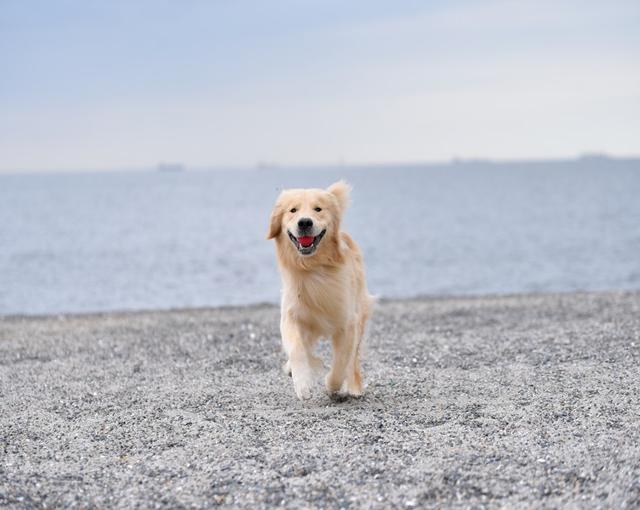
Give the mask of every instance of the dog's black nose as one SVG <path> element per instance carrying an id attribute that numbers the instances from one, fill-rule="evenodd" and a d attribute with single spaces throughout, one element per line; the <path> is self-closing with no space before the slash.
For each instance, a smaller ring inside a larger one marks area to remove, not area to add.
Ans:
<path id="1" fill-rule="evenodd" d="M 311 228 L 313 226 L 313 222 L 312 219 L 308 218 L 301 218 L 298 222 L 298 227 L 303 230 Z"/>

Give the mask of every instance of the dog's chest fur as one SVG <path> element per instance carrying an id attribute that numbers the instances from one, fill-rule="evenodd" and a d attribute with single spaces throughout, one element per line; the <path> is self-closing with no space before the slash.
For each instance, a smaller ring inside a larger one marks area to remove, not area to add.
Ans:
<path id="1" fill-rule="evenodd" d="M 341 271 L 317 269 L 317 270 L 305 272 L 302 276 L 297 275 L 289 280 L 289 285 L 285 285 L 286 292 L 283 296 L 283 312 L 288 314 L 304 325 L 311 328 L 319 335 L 332 335 L 336 329 L 343 326 L 345 317 L 345 294 L 340 290 L 344 288 L 344 275 Z"/>

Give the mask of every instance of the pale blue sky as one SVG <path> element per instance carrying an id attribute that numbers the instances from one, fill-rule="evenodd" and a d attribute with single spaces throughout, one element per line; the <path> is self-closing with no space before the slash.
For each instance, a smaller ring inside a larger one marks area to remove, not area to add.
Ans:
<path id="1" fill-rule="evenodd" d="M 160 161 L 179 161 L 189 165 L 254 165 L 258 160 L 284 164 L 345 162 L 433 161 L 459 157 L 522 158 L 565 157 L 595 150 L 621 155 L 640 155 L 640 3 L 636 1 L 545 0 L 499 1 L 345 1 L 341 0 L 201 1 L 0 0 L 0 170 L 124 168 L 150 166 Z"/>

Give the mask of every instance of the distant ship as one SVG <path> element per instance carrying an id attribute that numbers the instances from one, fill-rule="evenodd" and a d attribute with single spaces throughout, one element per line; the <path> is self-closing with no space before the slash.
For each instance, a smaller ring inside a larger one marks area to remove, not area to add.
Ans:
<path id="1" fill-rule="evenodd" d="M 185 169 L 184 165 L 177 163 L 159 163 L 156 168 L 158 172 L 173 172 L 171 173 L 179 172 L 183 172 Z"/>
<path id="2" fill-rule="evenodd" d="M 273 162 L 264 161 L 260 161 L 256 163 L 256 168 L 259 169 L 271 169 L 278 168 L 278 164 Z"/>

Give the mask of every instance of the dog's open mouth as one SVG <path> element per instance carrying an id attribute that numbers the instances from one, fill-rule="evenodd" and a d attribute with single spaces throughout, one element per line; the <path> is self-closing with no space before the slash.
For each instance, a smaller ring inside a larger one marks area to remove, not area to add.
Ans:
<path id="1" fill-rule="evenodd" d="M 309 255 L 313 253 L 316 249 L 320 241 L 326 233 L 326 229 L 316 236 L 306 236 L 296 237 L 289 231 L 287 231 L 289 237 L 299 252 L 304 255 Z"/>

